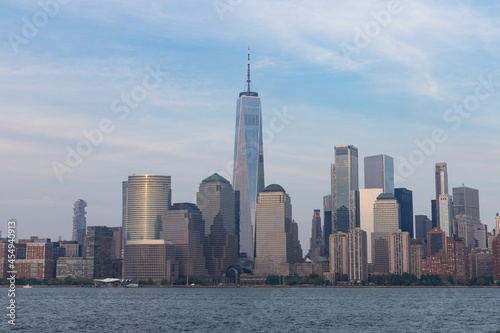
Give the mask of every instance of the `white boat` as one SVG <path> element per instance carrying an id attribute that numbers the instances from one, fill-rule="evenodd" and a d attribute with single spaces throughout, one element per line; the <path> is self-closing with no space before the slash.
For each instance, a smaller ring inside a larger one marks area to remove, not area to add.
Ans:
<path id="1" fill-rule="evenodd" d="M 34 287 L 28 284 L 26 285 L 24 285 L 23 288 L 30 289 L 28 288 L 32 288 Z"/>

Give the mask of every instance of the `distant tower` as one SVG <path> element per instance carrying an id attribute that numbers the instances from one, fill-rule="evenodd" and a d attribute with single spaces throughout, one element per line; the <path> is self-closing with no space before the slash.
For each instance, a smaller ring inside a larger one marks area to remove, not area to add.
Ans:
<path id="1" fill-rule="evenodd" d="M 364 158 L 364 180 L 366 189 L 382 188 L 384 193 L 394 193 L 394 165 L 393 158 L 384 154 L 369 156 Z"/>
<path id="2" fill-rule="evenodd" d="M 311 231 L 310 246 L 310 259 L 314 261 L 315 257 L 324 256 L 324 247 L 321 226 L 321 215 L 319 209 L 315 209 L 313 214 Z"/>
<path id="3" fill-rule="evenodd" d="M 499 213 L 496 213 L 495 220 L 495 235 L 498 236 L 500 235 L 500 218 Z"/>
<path id="4" fill-rule="evenodd" d="M 451 237 L 453 234 L 453 218 L 454 220 L 453 211 L 453 203 L 451 195 L 445 194 L 439 195 L 438 208 L 439 206 L 438 213 L 439 218 L 438 221 L 438 227 L 445 232 L 446 237 Z"/>
<path id="5" fill-rule="evenodd" d="M 250 49 L 248 49 L 248 60 L 247 91 L 241 92 L 237 102 L 235 136 L 233 183 L 235 191 L 239 191 L 240 205 L 240 219 L 239 223 L 240 233 L 240 252 L 245 254 L 250 258 L 254 258 L 255 228 L 255 219 L 256 201 L 258 196 L 264 189 L 264 164 L 261 107 L 261 100 L 257 92 L 250 91 Z"/>
<path id="6" fill-rule="evenodd" d="M 470 215 L 479 223 L 480 219 L 479 198 L 479 191 L 476 189 L 462 186 L 452 188 L 453 198 L 453 205 L 454 215 L 465 214 Z"/>
<path id="7" fill-rule="evenodd" d="M 435 168 L 435 174 L 436 206 L 435 210 L 436 220 L 439 224 L 439 215 L 440 211 L 439 202 L 439 195 L 448 195 L 448 180 L 447 163 L 443 162 L 441 163 L 436 163 Z"/>
<path id="8" fill-rule="evenodd" d="M 352 145 L 334 146 L 335 156 L 335 164 L 332 165 L 332 197 L 333 233 L 341 231 L 347 233 L 349 229 L 356 227 L 358 223 L 357 208 L 356 209 L 357 196 L 359 188 L 358 181 L 358 149 Z"/>
<path id="9" fill-rule="evenodd" d="M 73 209 L 74 213 L 73 222 L 73 233 L 72 240 L 77 241 L 79 245 L 84 246 L 84 239 L 86 232 L 86 213 L 85 208 L 87 207 L 87 203 L 82 199 L 78 199 L 74 204 L 74 208 Z"/>

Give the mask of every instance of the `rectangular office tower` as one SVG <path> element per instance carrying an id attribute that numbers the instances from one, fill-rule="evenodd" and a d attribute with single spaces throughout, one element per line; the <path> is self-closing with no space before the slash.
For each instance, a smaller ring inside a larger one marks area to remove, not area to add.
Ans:
<path id="1" fill-rule="evenodd" d="M 462 186 L 452 188 L 453 200 L 453 205 L 454 215 L 465 214 L 470 215 L 479 222 L 480 220 L 479 198 L 479 194 L 477 189 Z"/>
<path id="2" fill-rule="evenodd" d="M 255 210 L 257 197 L 264 189 L 264 165 L 263 146 L 262 125 L 261 100 L 257 92 L 250 91 L 250 53 L 248 53 L 248 68 L 247 91 L 240 93 L 237 103 L 236 116 L 233 180 L 234 190 L 239 191 L 240 203 L 240 253 L 245 255 L 250 258 L 254 257 Z"/>
<path id="3" fill-rule="evenodd" d="M 395 191 L 395 196 L 400 206 L 401 226 L 401 231 L 409 233 L 411 239 L 415 238 L 414 237 L 413 208 L 413 200 L 412 191 L 405 188 L 396 188 Z"/>
<path id="4" fill-rule="evenodd" d="M 393 158 L 384 154 L 369 156 L 364 158 L 364 180 L 366 189 L 382 188 L 384 193 L 394 193 L 394 163 Z"/>
<path id="5" fill-rule="evenodd" d="M 352 229 L 358 226 L 357 206 L 359 186 L 358 179 L 358 149 L 352 145 L 344 145 L 340 146 L 335 146 L 335 164 L 332 165 L 332 199 L 333 233 L 341 231 L 347 233 L 349 229 Z"/>

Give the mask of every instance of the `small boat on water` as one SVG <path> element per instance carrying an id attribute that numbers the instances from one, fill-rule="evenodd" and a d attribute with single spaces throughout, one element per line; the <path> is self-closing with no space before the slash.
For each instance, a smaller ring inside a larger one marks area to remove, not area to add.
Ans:
<path id="1" fill-rule="evenodd" d="M 32 288 L 34 287 L 28 284 L 26 285 L 24 285 L 23 288 L 30 289 L 28 288 Z"/>

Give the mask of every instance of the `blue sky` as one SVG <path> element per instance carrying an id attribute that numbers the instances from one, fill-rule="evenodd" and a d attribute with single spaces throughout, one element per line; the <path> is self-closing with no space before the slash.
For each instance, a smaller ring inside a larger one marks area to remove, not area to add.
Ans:
<path id="1" fill-rule="evenodd" d="M 322 197 L 330 192 L 330 171 L 334 145 L 353 144 L 359 148 L 360 157 L 383 153 L 394 157 L 400 181 L 396 186 L 414 190 L 414 213 L 430 215 L 430 201 L 434 195 L 434 163 L 448 162 L 450 188 L 463 184 L 480 190 L 481 220 L 492 230 L 495 212 L 500 211 L 497 180 L 500 167 L 500 67 L 498 59 L 500 48 L 500 4 L 490 1 L 258 1 L 250 0 L 182 1 L 40 1 L 49 5 L 47 15 L 36 1 L 1 3 L 0 92 L 1 109 L 0 136 L 1 171 L 0 222 L 17 218 L 19 238 L 34 235 L 71 239 L 72 203 L 80 198 L 88 201 L 87 225 L 121 225 L 121 182 L 131 174 L 164 174 L 172 176 L 174 202 L 193 202 L 200 181 L 216 171 L 231 180 L 234 138 L 235 105 L 239 92 L 245 89 L 247 45 L 252 49 L 252 87 L 262 98 L 265 134 L 264 143 L 266 184 L 281 184 L 292 198 L 294 219 L 299 223 L 300 237 L 305 254 L 308 248 L 313 210 L 322 207 Z M 75 150 L 86 138 L 82 131 L 93 131 L 103 119 L 110 119 L 112 128 L 82 161 L 59 179 L 53 169 L 53 162 L 64 164 L 68 147 Z M 140 97 L 125 117 L 115 109 L 122 96 L 134 93 Z M 152 89 L 141 90 L 142 82 L 157 68 L 161 73 L 161 83 Z M 363 164 L 360 158 L 360 183 L 363 188 Z M 453 111 L 453 105 L 464 105 L 461 112 Z M 433 131 L 439 131 L 438 142 L 432 138 Z M 428 142 L 422 149 L 415 142 Z"/>

